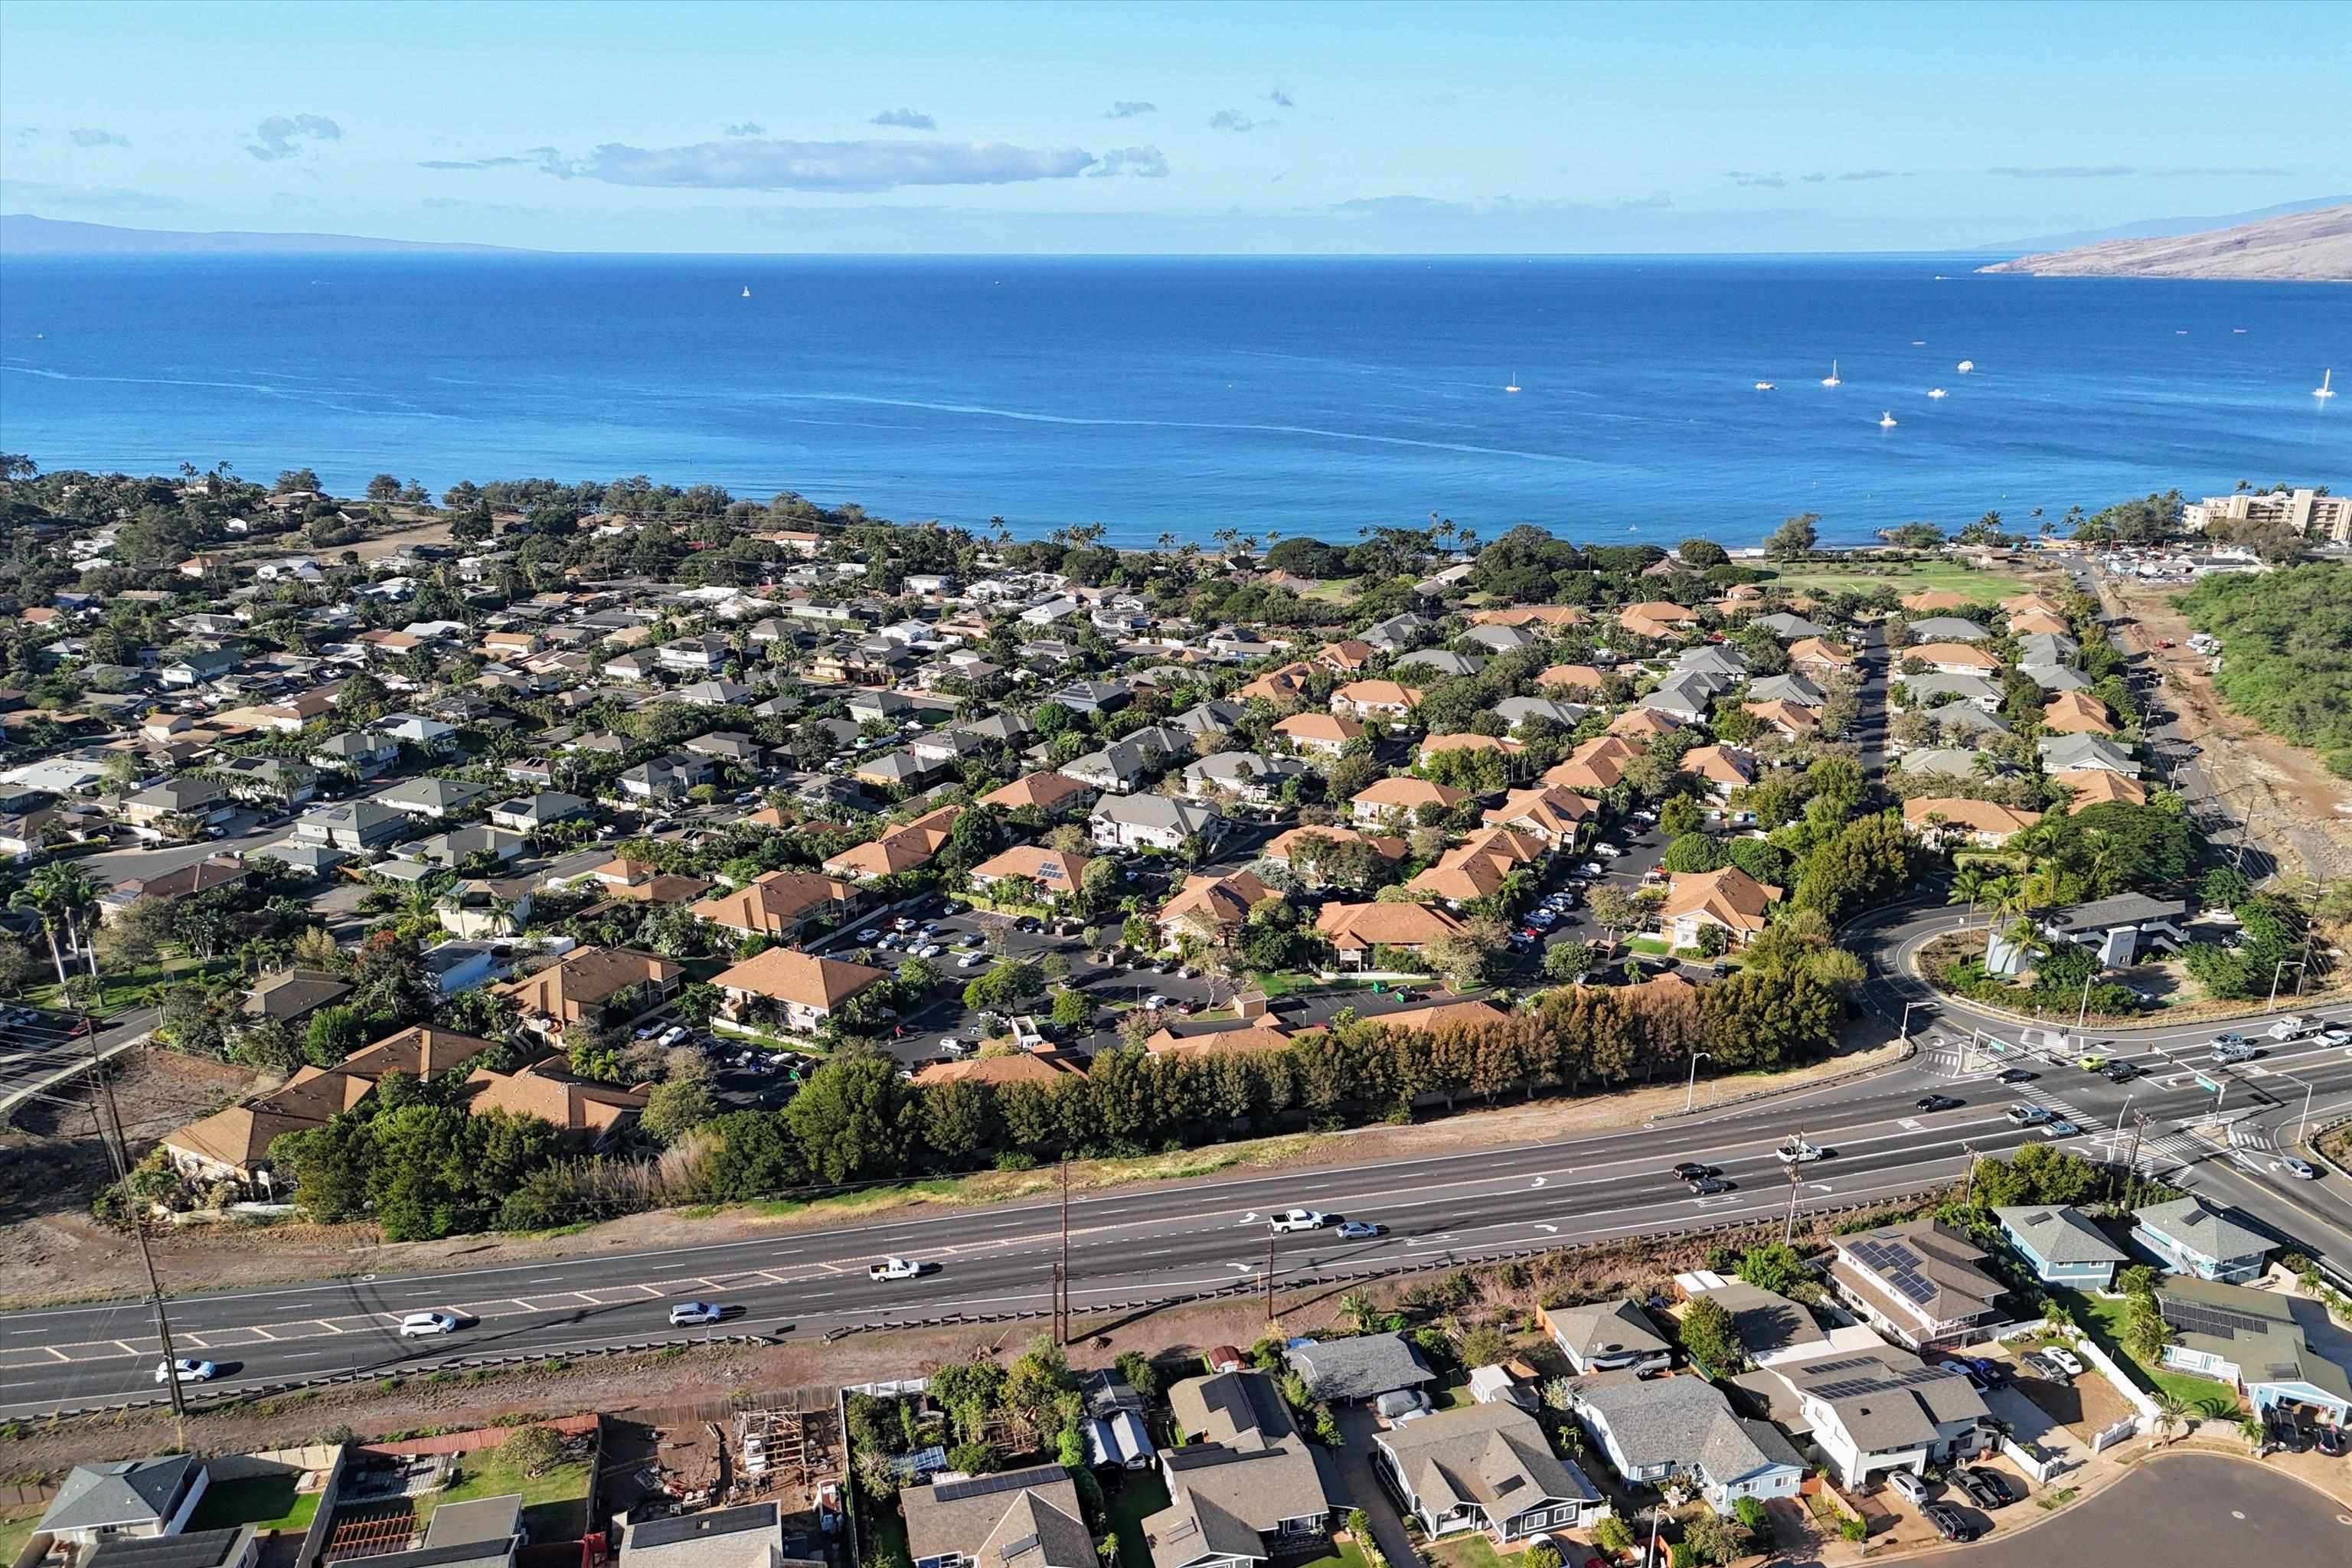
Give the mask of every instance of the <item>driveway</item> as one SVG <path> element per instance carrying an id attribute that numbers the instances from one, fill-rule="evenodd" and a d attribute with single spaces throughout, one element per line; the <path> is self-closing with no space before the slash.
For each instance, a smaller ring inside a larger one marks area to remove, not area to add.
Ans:
<path id="1" fill-rule="evenodd" d="M 1392 1568 L 1411 1568 L 1424 1562 L 1407 1534 L 1397 1506 L 1377 1476 L 1370 1454 L 1381 1424 L 1367 1406 L 1339 1407 L 1334 1413 L 1344 1440 L 1340 1447 L 1329 1451 L 1347 1505 L 1361 1509 L 1370 1520 L 1374 1540 Z"/>

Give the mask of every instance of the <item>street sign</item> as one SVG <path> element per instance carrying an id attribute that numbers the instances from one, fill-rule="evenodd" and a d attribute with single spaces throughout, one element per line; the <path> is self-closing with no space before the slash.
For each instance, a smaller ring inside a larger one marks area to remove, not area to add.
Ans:
<path id="1" fill-rule="evenodd" d="M 2192 1072 L 2193 1080 L 2206 1089 L 2219 1095 L 2222 1090 L 2221 1084 L 2199 1072 Z"/>

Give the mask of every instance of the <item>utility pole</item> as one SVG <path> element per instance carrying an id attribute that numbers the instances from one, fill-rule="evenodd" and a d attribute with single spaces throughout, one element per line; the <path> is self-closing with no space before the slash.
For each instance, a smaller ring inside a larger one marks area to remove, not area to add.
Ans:
<path id="1" fill-rule="evenodd" d="M 94 1081 L 93 1113 L 100 1098 L 104 1101 L 107 1121 L 113 1124 L 110 1142 L 101 1126 L 100 1140 L 121 1188 L 124 1217 L 137 1247 L 148 1285 L 150 1305 L 155 1325 L 178 1444 L 185 1449 L 184 1422 L 186 1417 L 183 1387 L 177 1374 L 175 1348 L 172 1338 L 164 1300 L 137 1199 L 131 1184 L 131 1169 L 119 1110 L 99 1047 L 99 1021 L 84 1007 L 79 1014 L 89 1037 Z M 89 964 L 94 980 L 96 973 L 93 957 Z"/>
<path id="2" fill-rule="evenodd" d="M 1784 1225 L 1783 1244 L 1789 1244 L 1792 1238 L 1795 1214 L 1804 1161 L 1799 1159 L 1790 1161 L 1788 1168 L 1789 1184 L 1789 1202 Z M 1797 1146 L 1801 1151 L 1804 1145 L 1804 1136 L 1801 1129 L 1797 1136 Z"/>
<path id="3" fill-rule="evenodd" d="M 1970 1143 L 1964 1142 L 1963 1146 L 1969 1157 L 1964 1192 L 1963 1207 L 1972 1206 L 1974 1177 L 1980 1157 Z"/>
<path id="4" fill-rule="evenodd" d="M 1264 1307 L 1265 1321 L 1270 1324 L 1276 1321 L 1274 1300 L 1274 1287 L 1276 1265 L 1276 1237 L 1270 1229 L 1267 1241 L 1267 1259 L 1264 1274 Z"/>

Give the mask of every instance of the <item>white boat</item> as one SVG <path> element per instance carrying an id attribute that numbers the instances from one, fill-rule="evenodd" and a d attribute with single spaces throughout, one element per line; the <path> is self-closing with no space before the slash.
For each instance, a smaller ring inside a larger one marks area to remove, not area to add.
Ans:
<path id="1" fill-rule="evenodd" d="M 1517 394 L 1521 392 L 1522 388 L 1517 381 L 1515 370 L 1513 371 L 1504 390 L 1508 394 Z"/>
<path id="2" fill-rule="evenodd" d="M 1899 423 L 1893 417 L 1890 411 L 1883 411 L 1881 420 L 1877 422 L 1881 428 L 1893 428 Z"/>
<path id="3" fill-rule="evenodd" d="M 751 293 L 748 286 L 744 286 L 741 292 L 741 298 L 748 299 L 751 297 Z"/>
<path id="4" fill-rule="evenodd" d="M 2332 398 L 2335 395 L 2332 389 L 2332 368 L 2324 371 L 2322 386 L 2314 390 L 2313 396 L 2323 399 Z"/>
<path id="5" fill-rule="evenodd" d="M 1972 360 L 1962 360 L 1956 368 L 1958 374 L 1964 374 L 1972 373 L 1975 367 Z"/>
<path id="6" fill-rule="evenodd" d="M 1754 389 L 1760 392 L 1768 392 L 1775 389 L 1775 384 L 1769 381 L 1760 380 L 1754 384 Z"/>
<path id="7" fill-rule="evenodd" d="M 1821 384 L 1830 387 L 1834 387 L 1842 384 L 1838 373 L 1838 363 L 1833 357 L 1832 374 L 1822 380 Z"/>
<path id="8" fill-rule="evenodd" d="M 1930 390 L 1927 395 L 1932 399 L 1944 399 L 1948 395 L 1947 389 L 1937 387 Z"/>

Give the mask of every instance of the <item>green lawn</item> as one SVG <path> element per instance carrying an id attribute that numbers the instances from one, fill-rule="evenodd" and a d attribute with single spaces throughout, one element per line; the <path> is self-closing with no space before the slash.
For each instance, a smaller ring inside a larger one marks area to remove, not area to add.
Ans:
<path id="1" fill-rule="evenodd" d="M 1624 944 L 1630 951 L 1648 954 L 1664 956 L 1669 954 L 1671 951 L 1667 942 L 1661 939 L 1643 936 L 1634 936 L 1624 939 Z"/>
<path id="2" fill-rule="evenodd" d="M 1928 591 L 1957 591 L 1988 602 L 2018 595 L 2024 588 L 2021 579 L 2006 574 L 1979 570 L 1959 562 L 1939 560 L 1917 563 L 1858 563 L 1851 566 L 1813 563 L 1793 567 L 1769 566 L 1771 585 L 1831 592 L 1845 588 L 1867 589 L 1881 581 L 1893 584 L 1902 595 Z"/>
<path id="3" fill-rule="evenodd" d="M 1368 1561 L 1360 1546 L 1350 1542 L 1338 1544 L 1331 1554 L 1296 1565 L 1296 1568 L 1368 1568 Z"/>
<path id="4" fill-rule="evenodd" d="M 1505 1561 L 1482 1533 L 1473 1531 L 1465 1532 L 1428 1545 L 1424 1550 L 1429 1560 L 1442 1568 L 1503 1568 Z"/>
<path id="5" fill-rule="evenodd" d="M 0 1563 L 12 1563 L 34 1532 L 42 1510 L 37 1509 L 19 1514 L 0 1517 Z"/>
<path id="6" fill-rule="evenodd" d="M 2122 1342 L 2126 1302 L 2067 1292 L 2062 1294 L 2076 1322 L 2102 1350 L 2130 1373 L 2145 1392 L 2169 1392 L 2185 1401 L 2194 1409 L 2210 1415 L 2234 1415 L 2239 1402 L 2234 1391 L 2216 1382 L 2147 1365 L 2127 1350 Z"/>
<path id="7" fill-rule="evenodd" d="M 294 1474 L 220 1482 L 209 1487 L 188 1527 L 192 1531 L 210 1531 L 250 1524 L 264 1531 L 275 1530 L 306 1531 L 315 1516 L 320 1493 L 296 1494 Z"/>
<path id="8" fill-rule="evenodd" d="M 495 1447 L 458 1457 L 457 1483 L 438 1494 L 418 1499 L 417 1527 L 425 1527 L 432 1510 L 439 1506 L 518 1493 L 522 1499 L 522 1521 L 534 1542 L 542 1544 L 579 1539 L 586 1528 L 585 1508 L 590 1481 L 589 1464 L 585 1458 L 562 1463 L 539 1477 L 527 1477 Z"/>
<path id="9" fill-rule="evenodd" d="M 1444 1411 L 1465 1407 L 1477 1402 L 1468 1384 L 1465 1382 L 1435 1392 L 1432 1396 L 1432 1409 Z"/>
<path id="10" fill-rule="evenodd" d="M 1118 1559 L 1121 1568 L 1143 1568 L 1153 1562 L 1141 1529 L 1143 1520 L 1167 1508 L 1171 1500 L 1162 1479 L 1156 1469 L 1122 1472 L 1118 1492 L 1106 1500 L 1106 1511 L 1118 1542 Z"/>
<path id="11" fill-rule="evenodd" d="M 141 994 L 153 984 L 197 980 L 215 975 L 231 975 L 239 972 L 236 960 L 224 955 L 203 963 L 188 957 L 175 957 L 137 971 L 103 976 L 100 1014 L 106 1018 L 141 1004 Z M 47 983 L 28 984 L 22 994 L 27 1002 L 39 1006 L 57 1006 L 59 989 L 53 979 Z"/>

